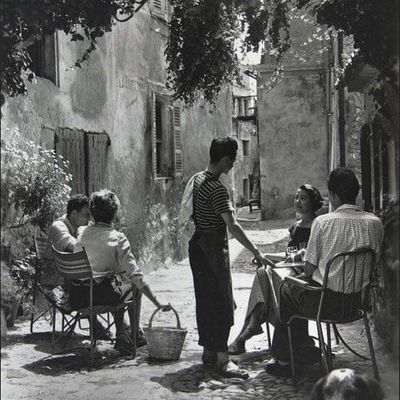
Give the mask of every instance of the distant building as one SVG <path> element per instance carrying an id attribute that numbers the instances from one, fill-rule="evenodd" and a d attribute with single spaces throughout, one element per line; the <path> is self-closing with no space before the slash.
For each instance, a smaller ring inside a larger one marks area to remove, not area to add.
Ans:
<path id="1" fill-rule="evenodd" d="M 234 191 L 235 204 L 240 207 L 247 206 L 251 199 L 259 199 L 259 150 L 257 123 L 257 98 L 256 77 L 254 72 L 247 69 L 245 66 L 241 66 L 242 78 L 241 82 L 235 82 L 232 89 L 233 110 L 232 123 L 232 135 L 237 139 L 239 147 L 237 159 L 233 173 Z"/>

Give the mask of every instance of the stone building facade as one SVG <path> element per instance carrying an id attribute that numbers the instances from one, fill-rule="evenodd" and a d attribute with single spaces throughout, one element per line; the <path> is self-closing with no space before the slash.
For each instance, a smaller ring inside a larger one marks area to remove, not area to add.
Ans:
<path id="1" fill-rule="evenodd" d="M 73 192 L 88 193 L 106 187 L 118 194 L 122 204 L 122 228 L 132 242 L 134 252 L 140 259 L 144 269 L 150 269 L 170 259 L 183 257 L 187 244 L 184 239 L 179 243 L 180 234 L 176 219 L 180 198 L 184 185 L 191 175 L 207 166 L 209 144 L 214 137 L 231 135 L 231 113 L 232 97 L 229 89 L 222 91 L 214 107 L 202 101 L 190 108 L 174 102 L 166 88 L 166 66 L 164 49 L 168 35 L 168 4 L 164 1 L 150 1 L 128 22 L 115 24 L 112 31 L 98 41 L 98 47 L 80 69 L 73 66 L 83 52 L 86 44 L 72 42 L 61 31 L 43 41 L 33 56 L 41 61 L 36 82 L 28 85 L 28 95 L 7 99 L 2 109 L 2 139 L 8 141 L 13 127 L 18 127 L 22 137 L 57 151 L 68 159 L 74 179 Z"/>

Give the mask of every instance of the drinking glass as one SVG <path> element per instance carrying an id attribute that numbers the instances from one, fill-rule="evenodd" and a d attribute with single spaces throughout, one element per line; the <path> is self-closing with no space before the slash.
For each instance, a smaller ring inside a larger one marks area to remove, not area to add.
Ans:
<path id="1" fill-rule="evenodd" d="M 292 264 L 294 261 L 294 257 L 298 250 L 296 246 L 288 246 L 286 251 L 289 256 L 290 256 Z"/>

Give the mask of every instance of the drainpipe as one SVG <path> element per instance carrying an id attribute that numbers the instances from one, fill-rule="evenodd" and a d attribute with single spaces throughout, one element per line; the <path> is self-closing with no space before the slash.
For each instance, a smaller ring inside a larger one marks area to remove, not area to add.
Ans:
<path id="1" fill-rule="evenodd" d="M 345 145 L 345 121 L 344 92 L 343 75 L 338 85 L 338 123 L 339 145 L 339 158 L 340 166 L 344 168 L 346 164 Z M 337 36 L 338 48 L 338 65 L 341 71 L 343 71 L 343 60 L 342 56 L 343 52 L 343 32 L 339 31 Z"/>

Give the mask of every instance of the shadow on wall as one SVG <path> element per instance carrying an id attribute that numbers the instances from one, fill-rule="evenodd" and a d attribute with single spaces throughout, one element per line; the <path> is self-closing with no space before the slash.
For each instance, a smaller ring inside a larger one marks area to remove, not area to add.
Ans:
<path id="1" fill-rule="evenodd" d="M 102 110 L 107 99 L 106 82 L 106 74 L 103 65 L 97 52 L 93 52 L 90 57 L 89 64 L 84 63 L 81 69 L 76 73 L 74 82 L 72 84 L 70 90 L 70 94 L 72 105 L 72 109 L 85 117 L 94 118 L 101 113 Z"/>

